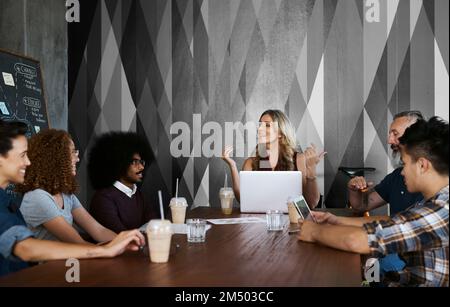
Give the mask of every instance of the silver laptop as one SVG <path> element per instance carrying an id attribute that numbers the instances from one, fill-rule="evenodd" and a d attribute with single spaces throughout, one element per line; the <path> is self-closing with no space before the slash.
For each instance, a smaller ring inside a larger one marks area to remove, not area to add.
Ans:
<path id="1" fill-rule="evenodd" d="M 302 175 L 300 171 L 240 171 L 240 206 L 241 212 L 258 213 L 266 213 L 267 210 L 280 210 L 284 212 L 288 212 L 287 207 L 287 201 L 289 197 L 294 197 L 302 195 Z"/>

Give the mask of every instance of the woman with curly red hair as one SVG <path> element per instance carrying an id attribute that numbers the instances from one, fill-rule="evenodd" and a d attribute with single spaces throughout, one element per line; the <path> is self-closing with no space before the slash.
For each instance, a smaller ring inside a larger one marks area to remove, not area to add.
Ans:
<path id="1" fill-rule="evenodd" d="M 23 199 L 20 210 L 28 226 L 36 233 L 36 237 L 40 239 L 53 240 L 75 243 L 87 243 L 73 226 L 74 222 L 91 236 L 95 241 L 100 242 L 110 241 L 116 237 L 116 233 L 102 226 L 86 211 L 74 194 L 78 186 L 75 178 L 76 174 L 76 165 L 79 161 L 78 152 L 69 134 L 63 130 L 47 129 L 33 136 L 29 141 L 28 154 L 31 163 L 26 172 L 24 183 L 18 187 L 18 191 L 24 193 Z"/>

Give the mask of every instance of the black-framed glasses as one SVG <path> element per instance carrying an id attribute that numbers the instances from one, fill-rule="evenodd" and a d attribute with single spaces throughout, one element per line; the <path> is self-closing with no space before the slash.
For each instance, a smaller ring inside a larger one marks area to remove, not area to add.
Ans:
<path id="1" fill-rule="evenodd" d="M 139 164 L 145 167 L 146 161 L 141 159 L 132 159 L 131 164 L 134 166 L 138 166 Z"/>

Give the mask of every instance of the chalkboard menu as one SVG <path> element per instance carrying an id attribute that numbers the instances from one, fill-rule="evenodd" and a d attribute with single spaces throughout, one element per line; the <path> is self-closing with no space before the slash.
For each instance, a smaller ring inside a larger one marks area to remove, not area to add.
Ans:
<path id="1" fill-rule="evenodd" d="M 0 49 L 0 119 L 7 121 L 18 121 L 26 123 L 28 127 L 28 136 L 37 133 L 41 130 L 50 126 L 48 120 L 47 107 L 44 94 L 42 75 L 39 62 L 33 59 L 6 51 Z"/>

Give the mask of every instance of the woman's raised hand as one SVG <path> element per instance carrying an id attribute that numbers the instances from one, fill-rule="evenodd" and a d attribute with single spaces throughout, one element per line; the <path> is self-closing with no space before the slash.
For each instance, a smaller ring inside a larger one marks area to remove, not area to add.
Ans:
<path id="1" fill-rule="evenodd" d="M 222 153 L 222 159 L 231 167 L 236 166 L 236 162 L 231 158 L 231 155 L 234 149 L 233 146 L 225 146 Z"/>

